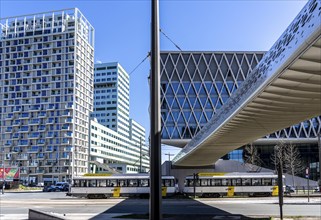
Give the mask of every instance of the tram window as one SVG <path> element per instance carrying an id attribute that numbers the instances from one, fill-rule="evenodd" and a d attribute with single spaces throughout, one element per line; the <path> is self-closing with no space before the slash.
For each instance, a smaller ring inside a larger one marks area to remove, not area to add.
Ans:
<path id="1" fill-rule="evenodd" d="M 117 185 L 117 180 L 107 180 L 107 186 L 112 187 L 118 186 Z"/>
<path id="2" fill-rule="evenodd" d="M 220 179 L 213 179 L 212 181 L 212 185 L 217 186 L 221 186 L 222 184 Z"/>
<path id="3" fill-rule="evenodd" d="M 162 182 L 162 186 L 169 187 L 171 186 L 171 180 L 165 179 L 163 179 Z"/>
<path id="4" fill-rule="evenodd" d="M 230 182 L 229 179 L 222 179 L 222 186 L 226 186 L 230 185 L 229 182 Z"/>
<path id="5" fill-rule="evenodd" d="M 277 179 L 272 179 L 272 185 L 276 186 L 277 184 L 278 186 L 278 182 Z"/>
<path id="6" fill-rule="evenodd" d="M 211 184 L 210 183 L 210 179 L 202 179 L 200 180 L 201 182 L 201 186 L 210 186 Z"/>
<path id="7" fill-rule="evenodd" d="M 261 183 L 261 179 L 257 178 L 253 178 L 255 179 L 252 179 L 252 185 L 254 186 L 258 186 L 263 185 Z"/>
<path id="8" fill-rule="evenodd" d="M 97 180 L 97 186 L 100 187 L 106 187 L 106 180 Z"/>
<path id="9" fill-rule="evenodd" d="M 96 180 L 88 180 L 88 186 L 91 187 L 96 187 L 97 183 L 96 185 Z"/>
<path id="10" fill-rule="evenodd" d="M 272 185 L 272 179 L 262 179 L 262 185 L 269 186 L 267 185 Z"/>
<path id="11" fill-rule="evenodd" d="M 74 185 L 72 186 L 76 187 L 80 187 L 80 185 L 79 180 L 75 180 L 74 183 Z"/>
<path id="12" fill-rule="evenodd" d="M 80 180 L 80 185 L 79 183 L 80 187 L 87 187 L 86 180 Z"/>
<path id="13" fill-rule="evenodd" d="M 140 184 L 138 184 L 142 187 L 148 187 L 149 185 L 148 180 L 146 179 L 143 179 L 139 180 Z"/>
<path id="14" fill-rule="evenodd" d="M 232 179 L 232 186 L 241 186 L 242 184 L 241 183 L 241 179 Z"/>
<path id="15" fill-rule="evenodd" d="M 137 187 L 138 185 L 138 180 L 136 179 L 132 179 L 128 180 L 128 186 L 131 187 Z"/>
<path id="16" fill-rule="evenodd" d="M 250 186 L 251 184 L 251 179 L 242 179 L 242 185 L 245 186 Z"/>
<path id="17" fill-rule="evenodd" d="M 118 183 L 120 184 L 117 184 L 121 187 L 125 187 L 128 186 L 127 181 L 128 180 L 119 180 Z"/>

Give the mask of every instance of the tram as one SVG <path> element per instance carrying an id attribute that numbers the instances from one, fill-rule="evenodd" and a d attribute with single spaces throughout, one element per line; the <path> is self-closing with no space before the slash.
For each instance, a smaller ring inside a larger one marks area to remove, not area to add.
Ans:
<path id="1" fill-rule="evenodd" d="M 217 197 L 226 196 L 230 197 L 239 195 L 242 196 L 278 196 L 278 190 L 277 182 L 278 176 L 272 173 L 240 173 L 237 172 L 233 173 L 200 173 L 194 176 L 187 176 L 185 180 L 183 193 L 187 195 L 194 195 L 204 197 Z"/>
<path id="2" fill-rule="evenodd" d="M 89 176 L 73 177 L 73 184 L 70 188 L 70 192 L 66 194 L 74 197 L 97 198 L 122 197 L 148 197 L 150 192 L 150 185 L 149 174 L 113 174 L 109 176 Z M 175 183 L 175 178 L 172 176 L 162 176 L 162 196 L 165 197 L 175 194 L 178 190 Z"/>

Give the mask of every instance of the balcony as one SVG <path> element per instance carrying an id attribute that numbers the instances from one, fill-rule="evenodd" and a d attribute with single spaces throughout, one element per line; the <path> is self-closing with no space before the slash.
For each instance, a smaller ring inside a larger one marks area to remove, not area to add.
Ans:
<path id="1" fill-rule="evenodd" d="M 22 113 L 20 117 L 18 118 L 23 119 L 28 119 L 30 117 L 29 113 Z"/>
<path id="2" fill-rule="evenodd" d="M 34 146 L 32 147 L 27 149 L 27 152 L 30 153 L 38 153 L 39 151 L 39 147 L 38 146 Z"/>
<path id="3" fill-rule="evenodd" d="M 49 124 L 53 124 L 54 123 L 54 119 L 49 119 L 44 123 Z"/>
<path id="4" fill-rule="evenodd" d="M 64 130 L 69 130 L 70 128 L 68 124 L 63 124 L 65 125 L 62 125 L 61 129 Z"/>
<path id="5" fill-rule="evenodd" d="M 40 123 L 40 120 L 38 119 L 31 119 L 33 120 L 29 120 L 29 125 L 36 125 Z"/>
<path id="6" fill-rule="evenodd" d="M 63 144 L 64 144 L 67 145 L 65 144 L 70 145 L 71 143 L 71 141 L 67 138 L 63 138 L 62 143 Z"/>
<path id="7" fill-rule="evenodd" d="M 53 152 L 53 147 L 52 146 L 48 146 L 45 150 L 45 152 Z"/>
<path id="8" fill-rule="evenodd" d="M 20 126 L 21 124 L 21 120 L 16 120 L 13 122 L 13 126 Z"/>
<path id="9" fill-rule="evenodd" d="M 46 136 L 46 138 L 53 138 L 54 136 L 54 132 L 48 132 Z"/>
<path id="10" fill-rule="evenodd" d="M 65 110 L 64 112 L 63 110 L 62 116 L 71 116 L 71 115 L 69 110 Z"/>
<path id="11" fill-rule="evenodd" d="M 9 113 L 6 117 L 6 118 L 4 119 L 9 120 L 14 118 L 14 114 L 13 113 Z"/>
<path id="12" fill-rule="evenodd" d="M 20 152 L 20 148 L 18 147 L 14 147 L 12 148 L 11 149 L 11 153 L 15 154 Z"/>
<path id="13" fill-rule="evenodd" d="M 38 131 L 45 131 L 46 130 L 46 126 L 42 125 L 40 125 L 38 129 Z"/>
<path id="14" fill-rule="evenodd" d="M 68 133 L 64 134 L 65 137 L 72 137 L 72 132 L 66 132 Z"/>
<path id="15" fill-rule="evenodd" d="M 45 173 L 45 170 L 43 169 L 36 169 L 36 173 L 40 174 L 41 173 Z"/>
<path id="16" fill-rule="evenodd" d="M 16 158 L 18 160 L 28 160 L 28 156 L 26 155 L 21 155 Z"/>
<path id="17" fill-rule="evenodd" d="M 41 118 L 46 117 L 47 116 L 46 112 L 42 111 L 38 113 L 38 117 Z"/>
<path id="18" fill-rule="evenodd" d="M 21 108 L 22 110 L 21 106 L 15 106 L 13 110 L 13 112 L 21 112 Z"/>
<path id="19" fill-rule="evenodd" d="M 41 153 L 37 155 L 37 159 L 39 160 L 43 160 L 47 158 L 46 157 L 43 153 Z"/>
<path id="20" fill-rule="evenodd" d="M 21 140 L 18 142 L 18 146 L 29 146 L 29 141 L 27 140 Z"/>
<path id="21" fill-rule="evenodd" d="M 19 139 L 19 137 L 20 137 L 18 133 L 14 133 L 12 137 L 12 139 Z"/>
<path id="22" fill-rule="evenodd" d="M 23 126 L 17 131 L 20 132 L 18 133 L 29 132 L 29 127 L 27 126 Z"/>
<path id="23" fill-rule="evenodd" d="M 39 111 L 40 110 L 40 106 L 38 105 L 34 106 L 33 106 L 28 110 L 31 111 Z"/>
<path id="24" fill-rule="evenodd" d="M 8 127 L 5 129 L 5 133 L 11 133 L 13 131 L 12 127 Z"/>
<path id="25" fill-rule="evenodd" d="M 73 108 L 73 104 L 72 103 L 68 103 L 65 107 L 67 109 L 72 109 Z"/>
<path id="26" fill-rule="evenodd" d="M 5 142 L 5 146 L 12 146 L 13 142 L 12 144 L 12 141 L 8 140 Z"/>
<path id="27" fill-rule="evenodd" d="M 55 105 L 53 104 L 49 104 L 48 108 L 46 109 L 47 111 L 50 110 L 54 110 L 55 109 Z"/>
<path id="28" fill-rule="evenodd" d="M 29 162 L 28 160 L 27 166 L 30 167 L 34 167 L 38 166 L 38 162 Z"/>
<path id="29" fill-rule="evenodd" d="M 46 166 L 53 166 L 54 164 L 54 162 L 47 162 L 43 165 Z"/>
<path id="30" fill-rule="evenodd" d="M 40 138 L 40 133 L 38 132 L 31 134 L 28 136 L 28 139 L 36 139 Z"/>
<path id="31" fill-rule="evenodd" d="M 67 123 L 73 123 L 73 119 L 71 118 L 66 118 L 65 121 Z"/>
<path id="32" fill-rule="evenodd" d="M 45 139 L 40 139 L 37 141 L 37 145 L 44 145 L 46 143 Z"/>

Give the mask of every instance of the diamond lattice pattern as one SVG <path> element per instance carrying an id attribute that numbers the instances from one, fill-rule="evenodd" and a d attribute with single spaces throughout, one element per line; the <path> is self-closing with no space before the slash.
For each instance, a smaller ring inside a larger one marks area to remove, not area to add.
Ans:
<path id="1" fill-rule="evenodd" d="M 228 99 L 231 95 L 242 83 L 264 55 L 264 52 L 161 52 L 161 109 L 162 131 L 162 139 L 190 139 L 206 124 Z M 276 132 L 267 136 L 266 138 L 300 138 L 315 137 L 319 129 L 320 132 L 320 116 L 291 127 Z"/>

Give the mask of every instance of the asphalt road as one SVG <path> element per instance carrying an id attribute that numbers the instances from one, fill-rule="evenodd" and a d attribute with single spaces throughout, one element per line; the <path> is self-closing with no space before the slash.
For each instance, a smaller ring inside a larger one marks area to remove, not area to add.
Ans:
<path id="1" fill-rule="evenodd" d="M 61 217 L 68 219 L 111 219 L 116 216 L 133 213 L 138 214 L 144 214 L 148 213 L 148 207 L 149 201 L 145 199 L 93 199 L 91 200 L 68 197 L 62 192 L 54 192 L 48 193 L 39 192 L 35 193 L 6 193 L 3 195 L 0 194 L 0 220 L 11 219 L 27 219 L 29 209 L 34 209 L 49 212 L 61 213 Z M 278 216 L 279 212 L 278 199 L 273 197 L 259 198 L 224 198 L 202 199 L 192 200 L 194 199 L 163 199 L 163 213 L 176 215 L 195 216 L 199 216 L 203 215 L 212 216 L 207 219 L 213 219 L 213 216 L 227 216 L 231 215 L 248 216 L 250 217 L 255 216 Z M 284 216 L 310 216 L 321 219 L 321 197 L 316 197 L 310 198 L 309 204 L 307 197 L 301 198 L 285 198 L 284 203 Z M 198 219 L 193 216 L 193 220 Z M 188 217 L 183 218 L 188 220 Z"/>

